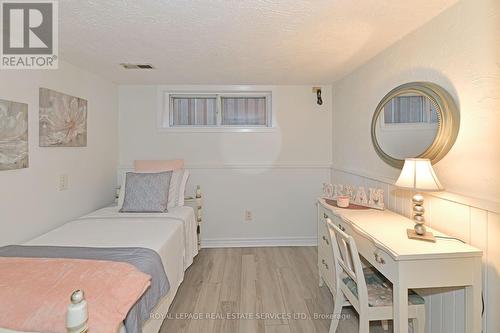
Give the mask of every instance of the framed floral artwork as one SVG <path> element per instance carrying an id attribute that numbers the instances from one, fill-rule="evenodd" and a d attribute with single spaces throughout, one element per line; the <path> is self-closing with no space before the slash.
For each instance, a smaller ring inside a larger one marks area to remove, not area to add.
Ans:
<path id="1" fill-rule="evenodd" d="M 39 143 L 40 147 L 87 147 L 87 101 L 81 98 L 76 97 L 45 88 L 39 88 Z"/>
<path id="2" fill-rule="evenodd" d="M 0 99 L 0 170 L 9 170 L 27 168 L 29 163 L 28 148 L 28 105 L 26 104 Z"/>

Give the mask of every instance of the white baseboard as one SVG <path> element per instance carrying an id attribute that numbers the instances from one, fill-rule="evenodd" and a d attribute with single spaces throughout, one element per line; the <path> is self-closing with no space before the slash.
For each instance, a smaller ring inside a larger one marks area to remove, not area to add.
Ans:
<path id="1" fill-rule="evenodd" d="M 237 247 L 265 247 L 288 246 L 317 246 L 317 237 L 290 237 L 288 238 L 234 238 L 212 239 L 202 239 L 201 244 L 201 248 L 214 248 Z"/>

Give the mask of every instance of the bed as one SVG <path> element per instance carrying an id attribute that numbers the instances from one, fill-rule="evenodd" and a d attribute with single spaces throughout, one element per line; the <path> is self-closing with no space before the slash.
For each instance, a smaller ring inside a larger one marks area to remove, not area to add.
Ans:
<path id="1" fill-rule="evenodd" d="M 158 253 L 165 269 L 167 277 L 170 283 L 170 291 L 160 300 L 151 314 L 151 318 L 144 322 L 142 328 L 144 333 L 158 332 L 171 304 L 179 286 L 183 280 L 185 271 L 192 263 L 198 252 L 195 215 L 193 209 L 185 206 L 172 208 L 168 213 L 120 213 L 117 205 L 101 209 L 80 218 L 67 223 L 49 232 L 27 242 L 22 245 L 39 246 L 63 246 L 100 248 L 137 247 L 151 249 Z M 0 333 L 15 332 L 0 328 Z M 123 324 L 119 332 L 126 332 Z"/>

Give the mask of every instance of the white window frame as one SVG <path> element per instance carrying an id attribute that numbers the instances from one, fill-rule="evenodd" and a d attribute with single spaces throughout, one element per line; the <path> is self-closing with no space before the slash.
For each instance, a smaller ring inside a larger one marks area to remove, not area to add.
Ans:
<path id="1" fill-rule="evenodd" d="M 158 130 L 162 132 L 268 132 L 276 130 L 273 113 L 272 91 L 237 91 L 213 90 L 180 91 L 160 88 L 158 92 L 159 96 L 158 121 Z M 172 126 L 172 119 L 173 107 L 171 97 L 217 97 L 217 125 L 195 126 L 190 125 L 184 126 Z M 224 97 L 266 97 L 266 125 L 247 125 L 243 126 L 227 125 L 222 125 L 222 103 L 220 99 Z"/>

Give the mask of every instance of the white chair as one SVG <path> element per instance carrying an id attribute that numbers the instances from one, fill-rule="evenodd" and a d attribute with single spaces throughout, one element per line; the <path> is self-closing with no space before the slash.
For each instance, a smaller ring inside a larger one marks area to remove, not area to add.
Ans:
<path id="1" fill-rule="evenodd" d="M 329 332 L 335 333 L 339 322 L 343 306 L 352 305 L 359 315 L 359 333 L 369 333 L 369 321 L 382 321 L 385 329 L 387 329 L 387 320 L 393 320 L 392 285 L 373 267 L 367 267 L 363 268 L 354 239 L 340 229 L 327 218 L 326 223 L 329 231 L 335 266 L 335 273 L 334 282 L 336 290 L 334 297 L 334 310 Z M 414 292 L 410 290 L 408 300 L 408 316 L 412 320 L 413 333 L 425 333 L 425 304 L 424 299 Z"/>

